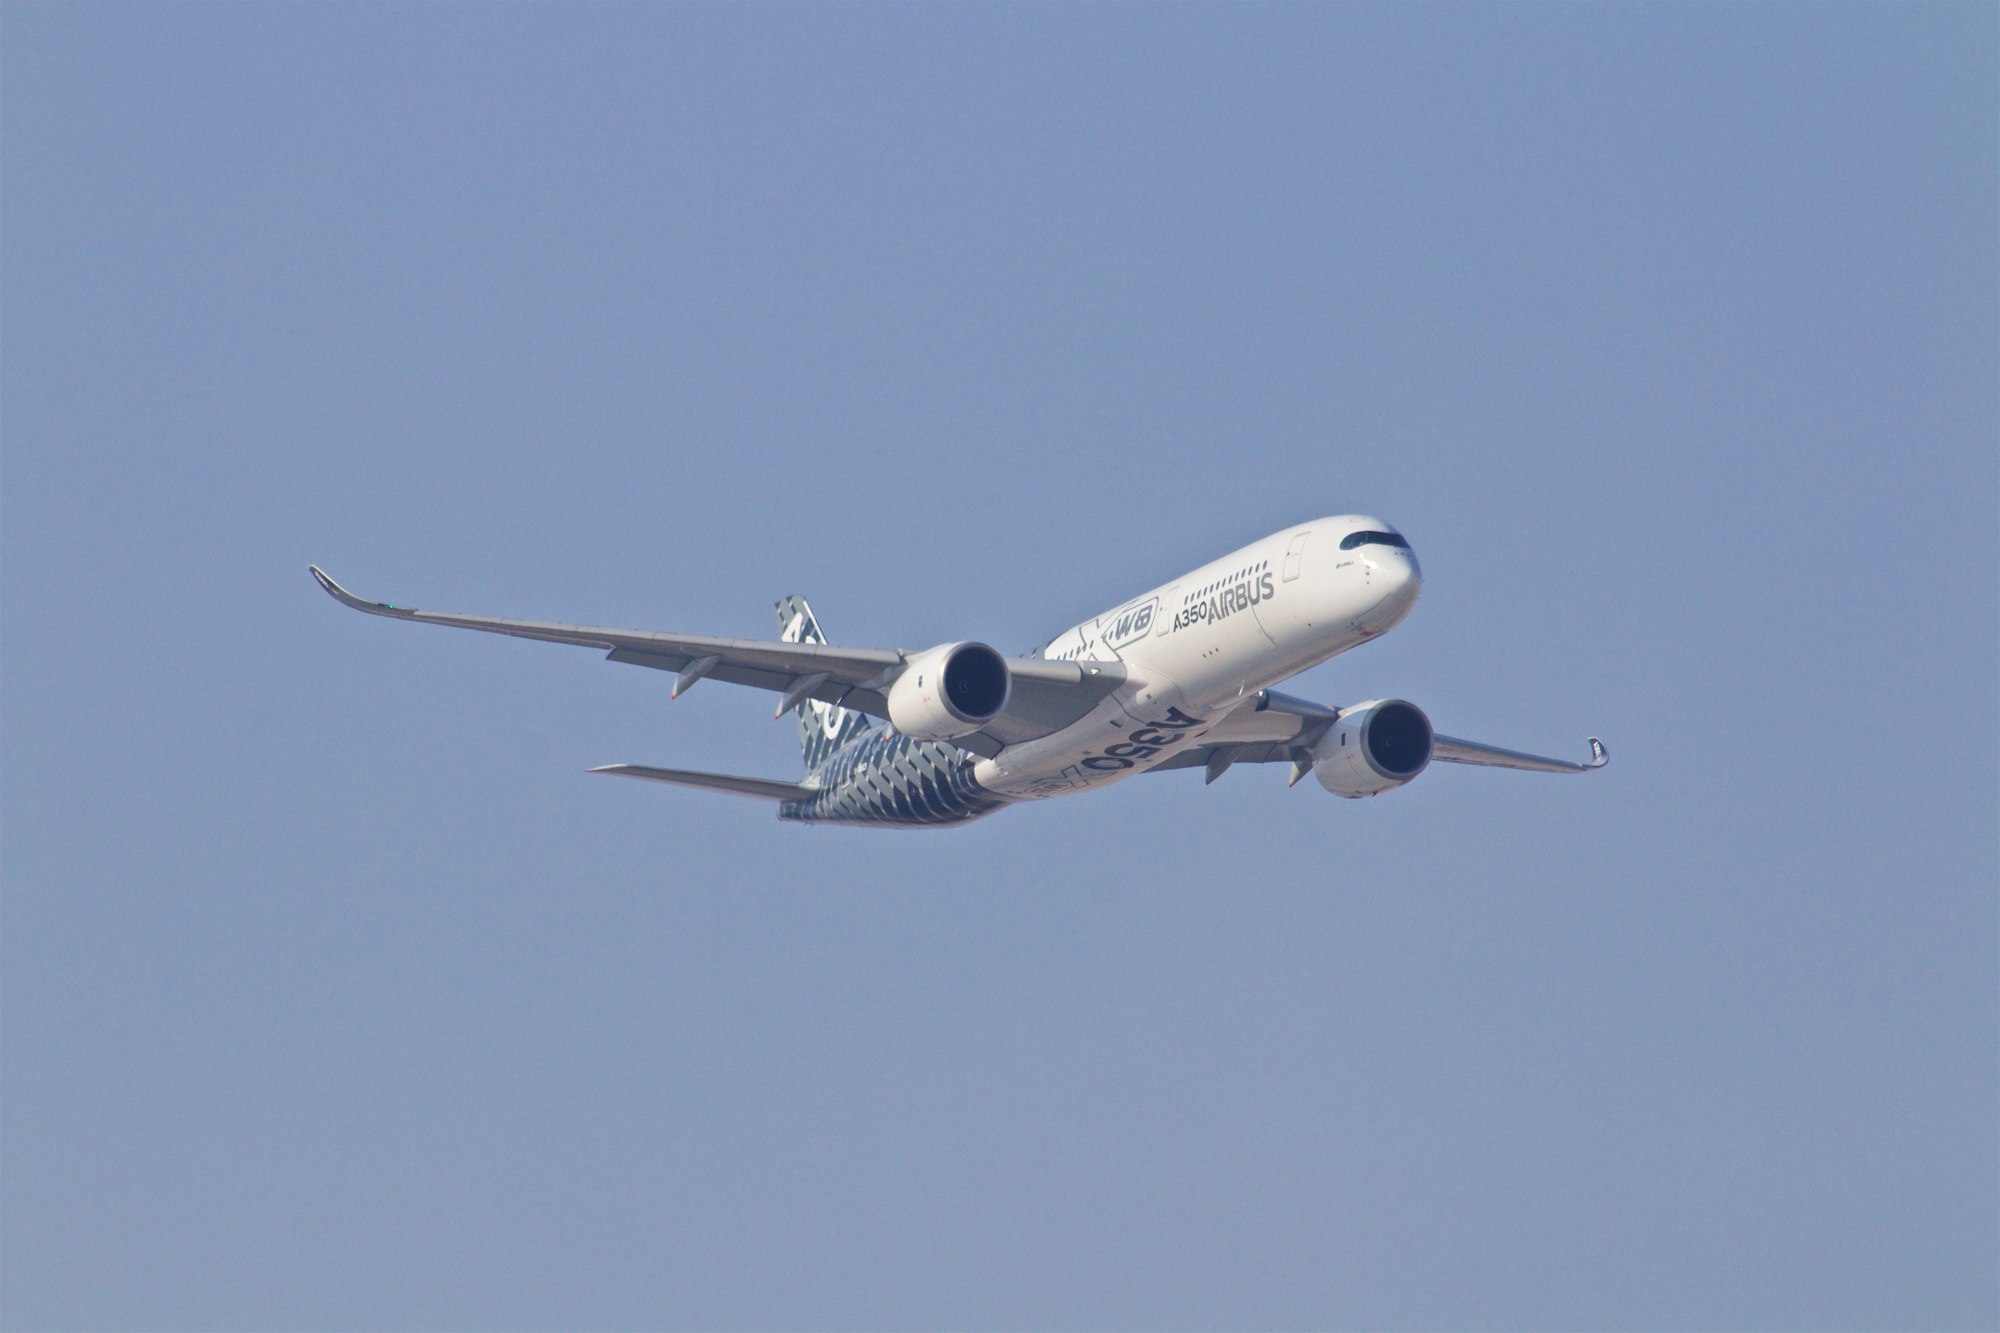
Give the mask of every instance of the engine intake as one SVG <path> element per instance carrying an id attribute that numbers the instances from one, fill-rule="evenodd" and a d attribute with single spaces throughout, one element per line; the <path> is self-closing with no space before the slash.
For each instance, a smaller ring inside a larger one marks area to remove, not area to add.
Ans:
<path id="1" fill-rule="evenodd" d="M 1314 749 L 1314 773 L 1325 790 L 1348 799 L 1372 796 L 1405 784 L 1420 774 L 1432 758 L 1433 730 L 1427 717 L 1417 706 L 1402 700 L 1374 700 L 1344 710 Z"/>
<path id="2" fill-rule="evenodd" d="M 889 690 L 887 700 L 890 721 L 901 733 L 922 740 L 950 740 L 973 733 L 1005 709 L 1011 694 L 1011 674 L 1003 657 L 990 646 L 975 641 L 940 645 L 912 657 Z"/>

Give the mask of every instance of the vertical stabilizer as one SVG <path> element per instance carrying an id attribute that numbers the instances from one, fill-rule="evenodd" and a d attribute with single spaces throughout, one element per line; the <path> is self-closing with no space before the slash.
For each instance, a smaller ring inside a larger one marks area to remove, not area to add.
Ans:
<path id="1" fill-rule="evenodd" d="M 831 754 L 859 734 L 869 724 L 866 715 L 809 698 L 797 710 L 805 771 L 811 773 Z M 803 597 L 794 595 L 777 602 L 776 612 L 781 642 L 826 644 L 808 603 Z"/>

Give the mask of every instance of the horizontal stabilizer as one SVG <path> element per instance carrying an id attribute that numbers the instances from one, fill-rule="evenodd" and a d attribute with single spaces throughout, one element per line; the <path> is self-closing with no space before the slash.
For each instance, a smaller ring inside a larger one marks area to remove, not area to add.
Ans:
<path id="1" fill-rule="evenodd" d="M 810 799 L 816 792 L 816 787 L 806 784 L 714 773 L 626 764 L 596 767 L 588 771 L 679 785 L 712 789 L 770 800 L 785 801 Z"/>

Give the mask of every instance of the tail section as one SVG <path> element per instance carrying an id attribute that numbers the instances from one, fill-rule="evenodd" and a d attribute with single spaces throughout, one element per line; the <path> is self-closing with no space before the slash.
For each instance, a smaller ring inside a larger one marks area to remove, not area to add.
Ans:
<path id="1" fill-rule="evenodd" d="M 800 705 L 798 714 L 805 771 L 812 773 L 827 758 L 868 726 L 866 715 L 844 708 L 809 699 Z M 791 643 L 827 643 L 804 597 L 793 595 L 775 604 L 781 641 Z"/>

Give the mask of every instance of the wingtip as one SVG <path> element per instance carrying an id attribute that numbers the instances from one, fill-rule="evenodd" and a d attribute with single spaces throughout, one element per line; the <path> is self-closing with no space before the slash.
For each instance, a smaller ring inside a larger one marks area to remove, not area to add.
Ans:
<path id="1" fill-rule="evenodd" d="M 316 565 L 309 565 L 309 571 L 320 587 L 331 596 L 345 604 L 352 605 L 357 599 Z"/>
<path id="2" fill-rule="evenodd" d="M 309 570 L 318 584 L 332 597 L 340 603 L 353 609 L 375 614 L 406 618 L 410 616 L 410 609 L 398 607 L 392 604 L 371 602 L 352 593 L 337 582 L 316 565 L 309 565 Z"/>
<path id="3" fill-rule="evenodd" d="M 1584 765 L 1585 769 L 1593 770 L 1604 767 L 1608 762 L 1608 751 L 1599 738 L 1593 736 L 1588 738 L 1588 742 L 1591 752 L 1591 757 Z"/>

